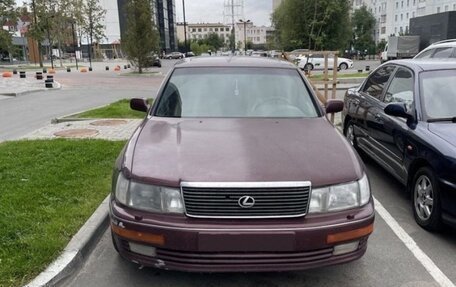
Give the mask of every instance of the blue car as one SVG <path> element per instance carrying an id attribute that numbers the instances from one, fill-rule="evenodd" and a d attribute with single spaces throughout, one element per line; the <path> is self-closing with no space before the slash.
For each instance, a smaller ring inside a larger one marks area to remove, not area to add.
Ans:
<path id="1" fill-rule="evenodd" d="M 444 223 L 456 226 L 456 61 L 422 60 L 389 61 L 372 72 L 360 87 L 348 90 L 345 96 L 343 117 L 343 130 L 349 142 L 357 149 L 370 157 L 401 182 L 412 195 L 412 204 L 415 220 L 419 225 L 428 230 L 440 230 Z"/>

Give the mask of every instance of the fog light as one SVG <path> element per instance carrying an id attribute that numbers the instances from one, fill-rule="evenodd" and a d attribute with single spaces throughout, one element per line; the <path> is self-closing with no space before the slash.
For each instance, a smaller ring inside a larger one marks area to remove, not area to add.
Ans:
<path id="1" fill-rule="evenodd" d="M 131 251 L 135 253 L 147 256 L 154 257 L 156 256 L 156 248 L 149 246 L 147 246 L 130 242 L 129 244 L 130 250 Z"/>
<path id="2" fill-rule="evenodd" d="M 340 255 L 356 251 L 357 250 L 359 245 L 359 241 L 355 241 L 355 242 L 348 243 L 334 246 L 333 255 Z"/>

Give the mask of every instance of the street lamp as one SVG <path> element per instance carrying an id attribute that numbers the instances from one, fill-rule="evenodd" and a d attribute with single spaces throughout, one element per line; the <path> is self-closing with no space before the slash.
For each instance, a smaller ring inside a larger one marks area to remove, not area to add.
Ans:
<path id="1" fill-rule="evenodd" d="M 185 4 L 185 0 L 182 0 L 183 10 L 184 29 L 184 37 L 185 49 L 184 53 L 185 51 L 185 56 L 187 56 L 188 51 L 187 36 L 186 21 Z"/>
<path id="2" fill-rule="evenodd" d="M 242 20 L 238 20 L 242 23 L 243 23 L 244 27 L 244 51 L 246 55 L 247 53 L 246 54 L 247 49 L 247 45 L 246 32 L 246 25 L 252 21 L 248 20 L 245 21 L 241 19 Z"/>

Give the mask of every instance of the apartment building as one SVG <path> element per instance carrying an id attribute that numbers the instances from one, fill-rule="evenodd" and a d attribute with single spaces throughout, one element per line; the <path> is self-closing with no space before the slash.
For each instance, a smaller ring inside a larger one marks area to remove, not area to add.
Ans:
<path id="1" fill-rule="evenodd" d="M 376 19 L 376 24 L 374 36 L 376 42 L 383 40 L 387 40 L 388 36 L 393 35 L 398 35 L 408 33 L 410 20 L 411 18 L 449 11 L 456 10 L 456 0 L 353 0 L 353 11 L 365 5 L 373 14 Z"/>
<path id="2" fill-rule="evenodd" d="M 267 43 L 267 39 L 268 31 L 272 30 L 272 27 L 260 26 L 256 26 L 251 22 L 246 23 L 238 22 L 237 24 L 236 22 L 235 35 L 237 45 L 240 42 L 244 43 L 245 41 L 250 42 L 255 45 L 263 45 Z M 245 26 L 245 32 L 244 29 L 244 24 Z"/>
<path id="3" fill-rule="evenodd" d="M 223 40 L 224 38 L 225 43 L 229 43 L 229 38 L 231 34 L 231 27 L 227 25 L 220 23 L 196 23 L 192 24 L 188 22 L 186 26 L 187 30 L 187 40 L 197 40 L 206 38 L 210 33 L 215 33 L 219 35 Z M 177 35 L 178 41 L 183 42 L 185 37 L 184 30 L 184 23 L 177 23 Z"/>

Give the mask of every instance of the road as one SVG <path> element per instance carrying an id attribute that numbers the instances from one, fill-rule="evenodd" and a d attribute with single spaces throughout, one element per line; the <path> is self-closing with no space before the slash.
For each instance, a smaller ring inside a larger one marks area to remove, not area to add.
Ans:
<path id="1" fill-rule="evenodd" d="M 65 282 L 61 286 L 236 286 L 401 286 L 446 286 L 453 287 L 456 282 L 456 230 L 450 228 L 441 233 L 430 233 L 418 227 L 414 221 L 409 200 L 403 191 L 403 187 L 371 160 L 365 159 L 373 193 L 377 201 L 377 210 L 374 234 L 370 238 L 368 251 L 364 257 L 357 261 L 349 264 L 299 272 L 236 274 L 197 274 L 167 271 L 160 271 L 149 268 L 141 269 L 136 265 L 124 260 L 117 255 L 112 246 L 109 231 L 106 232 L 80 270 Z M 59 73 L 56 78 L 64 85 L 63 90 L 28 95 L 0 100 L 0 141 L 18 138 L 49 123 L 51 119 L 108 103 L 121 98 L 140 97 L 153 97 L 158 89 L 163 77 L 120 77 L 111 72 L 95 71 L 90 74 L 74 73 Z M 165 74 L 174 62 L 164 60 L 164 67 L 160 70 Z M 366 63 L 356 63 L 361 66 Z M 344 94 L 340 91 L 338 97 Z"/>

